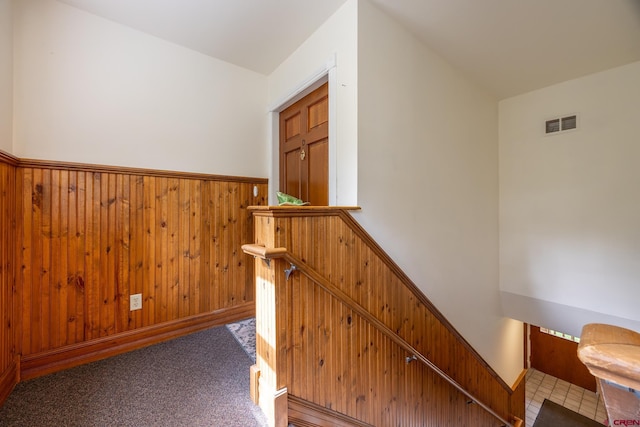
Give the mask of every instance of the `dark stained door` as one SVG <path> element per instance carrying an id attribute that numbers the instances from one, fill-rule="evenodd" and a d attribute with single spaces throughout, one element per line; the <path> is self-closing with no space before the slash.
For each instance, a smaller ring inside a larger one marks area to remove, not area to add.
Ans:
<path id="1" fill-rule="evenodd" d="M 532 368 L 592 391 L 596 392 L 596 382 L 594 376 L 591 375 L 586 367 L 577 357 L 577 351 L 578 343 L 542 332 L 539 327 L 531 325 L 530 330 L 531 355 L 530 362 Z"/>
<path id="2" fill-rule="evenodd" d="M 310 202 L 311 205 L 322 206 L 328 206 L 328 83 L 326 83 L 280 113 L 280 191 Z"/>

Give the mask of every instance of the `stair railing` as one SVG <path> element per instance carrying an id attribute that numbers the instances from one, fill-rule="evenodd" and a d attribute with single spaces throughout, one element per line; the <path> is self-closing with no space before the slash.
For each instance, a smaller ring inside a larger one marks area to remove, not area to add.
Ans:
<path id="1" fill-rule="evenodd" d="M 604 401 L 610 425 L 640 425 L 640 333 L 635 331 L 614 325 L 591 323 L 583 326 L 578 349 L 578 357 L 586 365 L 590 372 L 597 379 L 598 389 Z"/>
<path id="2" fill-rule="evenodd" d="M 524 421 L 514 416 L 512 421 L 508 421 L 487 405 L 479 400 L 410 344 L 373 315 L 367 310 L 311 267 L 284 248 L 267 248 L 261 245 L 246 244 L 241 247 L 245 253 L 269 262 L 273 259 L 281 259 L 290 264 L 290 268 L 285 270 L 287 280 L 296 270 L 308 277 L 310 280 L 358 314 L 384 335 L 411 355 L 407 357 L 407 361 L 416 360 L 421 362 L 469 399 L 469 403 L 475 403 L 502 423 L 504 427 L 520 427 L 524 425 Z"/>

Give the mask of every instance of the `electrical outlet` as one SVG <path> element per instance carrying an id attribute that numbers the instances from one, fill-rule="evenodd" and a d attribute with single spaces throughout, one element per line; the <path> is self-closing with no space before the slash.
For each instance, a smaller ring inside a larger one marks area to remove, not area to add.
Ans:
<path id="1" fill-rule="evenodd" d="M 142 309 L 142 294 L 132 294 L 134 295 L 130 295 L 130 311 L 138 310 Z"/>

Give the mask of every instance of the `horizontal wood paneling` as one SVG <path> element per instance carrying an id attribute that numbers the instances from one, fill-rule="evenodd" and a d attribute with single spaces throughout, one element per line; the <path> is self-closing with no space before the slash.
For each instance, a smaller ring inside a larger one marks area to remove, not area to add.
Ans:
<path id="1" fill-rule="evenodd" d="M 59 349 L 92 348 L 84 344 L 141 330 L 243 306 L 253 301 L 253 263 L 248 263 L 240 249 L 241 244 L 252 237 L 252 218 L 246 206 L 265 203 L 267 189 L 266 180 L 175 173 L 99 166 L 23 161 L 20 166 L 22 189 L 20 201 L 24 231 L 21 241 L 21 289 L 22 355 L 27 360 L 31 375 L 39 357 L 47 358 Z M 129 296 L 142 293 L 143 305 L 141 310 L 129 311 Z M 254 185 L 258 187 L 258 197 L 253 196 Z"/>
<path id="2" fill-rule="evenodd" d="M 0 404 L 4 401 L 17 382 L 17 360 L 16 337 L 18 325 L 16 311 L 14 307 L 15 296 L 15 267 L 17 259 L 17 243 L 19 231 L 16 219 L 17 215 L 16 176 L 16 159 L 0 152 Z"/>
<path id="3" fill-rule="evenodd" d="M 303 274 L 295 273 L 290 280 L 275 284 L 287 289 L 274 291 L 289 298 L 276 309 L 275 329 L 286 329 L 286 350 L 275 351 L 279 358 L 286 358 L 286 372 L 277 372 L 278 387 L 286 387 L 290 395 L 376 426 L 442 426 L 453 425 L 495 426 L 501 423 L 477 405 L 468 405 L 466 397 L 419 362 L 406 363 L 407 353 L 344 304 L 325 292 Z M 321 213 L 316 210 L 256 210 L 256 243 L 271 247 L 284 247 L 355 301 L 434 363 L 468 391 L 503 417 L 509 419 L 517 405 L 509 399 L 514 391 L 502 381 L 385 254 L 346 212 L 334 209 Z M 273 360 L 266 360 L 260 375 L 274 365 Z M 269 311 L 258 297 L 258 311 Z M 282 261 L 277 261 L 276 270 L 284 268 Z"/>

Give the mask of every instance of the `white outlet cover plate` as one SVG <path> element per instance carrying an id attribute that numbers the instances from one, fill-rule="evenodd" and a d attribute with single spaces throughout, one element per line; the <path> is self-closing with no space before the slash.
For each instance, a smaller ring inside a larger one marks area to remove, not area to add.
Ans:
<path id="1" fill-rule="evenodd" d="M 142 309 L 142 294 L 132 294 L 134 295 L 130 295 L 130 311 L 132 311 Z"/>

